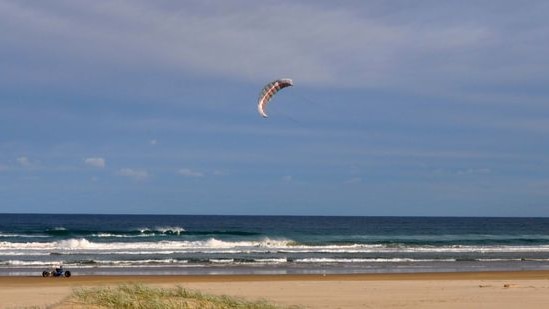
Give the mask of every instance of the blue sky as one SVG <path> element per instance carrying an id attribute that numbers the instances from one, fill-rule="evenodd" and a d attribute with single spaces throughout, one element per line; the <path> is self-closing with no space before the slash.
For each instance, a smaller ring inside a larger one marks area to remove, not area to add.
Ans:
<path id="1" fill-rule="evenodd" d="M 549 216 L 549 28 L 549 3 L 542 1 L 300 1 L 0 1 L 0 212 L 222 214 L 334 215 Z M 262 86 L 276 78 L 293 78 L 295 86 L 281 91 L 268 106 L 269 119 L 260 118 L 255 102 Z"/>

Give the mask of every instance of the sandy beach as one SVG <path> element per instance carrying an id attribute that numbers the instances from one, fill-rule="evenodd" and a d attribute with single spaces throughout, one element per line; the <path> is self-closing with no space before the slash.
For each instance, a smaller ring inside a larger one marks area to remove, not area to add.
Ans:
<path id="1" fill-rule="evenodd" d="M 530 271 L 524 272 L 429 273 L 403 274 L 322 275 L 289 275 L 173 276 L 76 276 L 68 278 L 14 277 L 0 277 L 0 308 L 16 308 L 31 306 L 59 308 L 65 298 L 69 296 L 74 288 L 83 287 L 110 286 L 127 283 L 139 283 L 159 287 L 172 287 L 179 286 L 208 293 L 236 296 L 252 300 L 264 299 L 277 304 L 286 305 L 297 305 L 307 308 L 482 308 L 545 308 L 549 302 L 549 271 Z"/>

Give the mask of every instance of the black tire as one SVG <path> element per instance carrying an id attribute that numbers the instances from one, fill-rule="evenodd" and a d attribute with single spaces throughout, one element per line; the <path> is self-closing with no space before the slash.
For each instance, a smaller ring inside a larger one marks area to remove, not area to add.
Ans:
<path id="1" fill-rule="evenodd" d="M 42 274 L 43 277 L 49 277 L 50 273 L 47 271 L 43 271 Z"/>
<path id="2" fill-rule="evenodd" d="M 69 277 L 71 276 L 71 272 L 69 271 L 65 271 L 64 274 L 64 276 L 68 278 Z"/>

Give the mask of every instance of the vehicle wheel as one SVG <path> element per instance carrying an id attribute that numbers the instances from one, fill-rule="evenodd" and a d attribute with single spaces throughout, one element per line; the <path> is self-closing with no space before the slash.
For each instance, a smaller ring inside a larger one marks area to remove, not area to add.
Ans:
<path id="1" fill-rule="evenodd" d="M 47 271 L 43 271 L 42 275 L 43 277 L 47 277 L 51 274 Z"/>
<path id="2" fill-rule="evenodd" d="M 71 276 L 71 272 L 69 271 L 65 271 L 64 276 L 68 278 L 69 277 Z"/>

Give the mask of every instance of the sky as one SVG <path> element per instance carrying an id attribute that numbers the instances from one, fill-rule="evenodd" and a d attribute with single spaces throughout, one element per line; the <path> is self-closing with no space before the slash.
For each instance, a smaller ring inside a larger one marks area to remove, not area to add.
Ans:
<path id="1" fill-rule="evenodd" d="M 0 212 L 25 213 L 76 213 L 270 215 L 431 216 L 549 216 L 549 18 L 549 1 L 528 1 L 163 1 L 125 0 L 113 1 L 0 1 Z M 281 90 L 266 108 L 270 118 L 261 118 L 257 111 L 257 96 L 264 85 L 278 78 L 292 78 L 295 86 Z"/>

